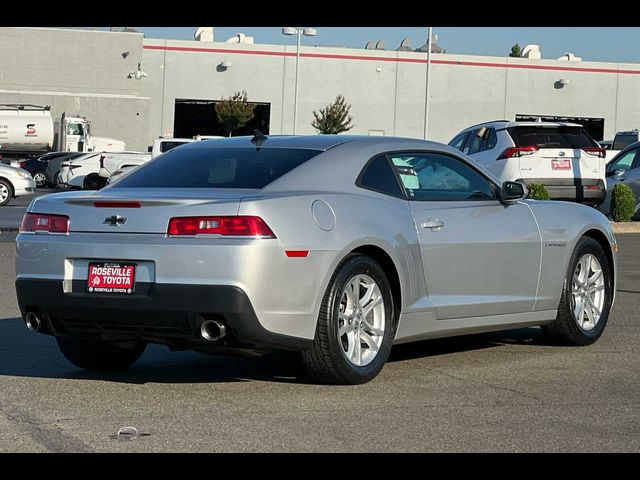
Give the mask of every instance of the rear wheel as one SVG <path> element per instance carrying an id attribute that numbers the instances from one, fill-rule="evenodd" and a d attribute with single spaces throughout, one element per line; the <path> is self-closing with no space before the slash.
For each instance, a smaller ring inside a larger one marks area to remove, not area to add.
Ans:
<path id="1" fill-rule="evenodd" d="M 60 189 L 67 189 L 68 187 L 69 186 L 63 183 L 61 178 L 60 177 L 59 172 L 55 174 L 53 181 L 54 185 L 55 185 Z"/>
<path id="2" fill-rule="evenodd" d="M 37 187 L 42 187 L 46 184 L 47 176 L 46 178 L 46 173 L 43 171 L 37 171 L 32 174 L 32 176 L 35 181 Z"/>
<path id="3" fill-rule="evenodd" d="M 134 341 L 119 343 L 114 343 L 84 340 L 66 337 L 56 337 L 59 348 L 68 361 L 77 366 L 84 369 L 94 371 L 105 371 L 122 370 L 127 368 L 138 360 L 146 348 L 146 342 L 138 341 Z"/>
<path id="4" fill-rule="evenodd" d="M 564 343 L 575 345 L 586 345 L 594 343 L 602 334 L 605 328 L 611 308 L 612 294 L 612 275 L 610 263 L 602 246 L 594 239 L 584 236 L 578 243 L 572 256 L 567 273 L 556 320 L 552 323 L 542 326 L 543 331 L 550 336 Z"/>
<path id="5" fill-rule="evenodd" d="M 0 179 L 0 206 L 7 205 L 13 197 L 13 189 L 12 184 L 5 180 Z"/>
<path id="6" fill-rule="evenodd" d="M 91 174 L 86 176 L 83 182 L 83 189 L 92 190 L 99 190 L 105 185 L 105 181 L 96 173 Z"/>
<path id="7" fill-rule="evenodd" d="M 319 315 L 313 346 L 300 354 L 303 367 L 311 379 L 320 383 L 339 384 L 360 384 L 372 380 L 382 369 L 389 355 L 395 332 L 394 308 L 390 285 L 382 268 L 370 258 L 360 254 L 347 257 L 336 270 L 325 293 Z"/>

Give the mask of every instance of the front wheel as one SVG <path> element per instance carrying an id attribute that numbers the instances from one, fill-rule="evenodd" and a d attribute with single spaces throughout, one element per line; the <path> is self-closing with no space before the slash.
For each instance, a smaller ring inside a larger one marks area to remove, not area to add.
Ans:
<path id="1" fill-rule="evenodd" d="M 55 337 L 61 351 L 67 360 L 76 366 L 91 371 L 107 371 L 122 370 L 130 366 L 138 360 L 146 348 L 146 343 L 141 341 L 133 341 L 122 343 L 114 343 L 99 341 L 94 341 L 84 340 L 66 337 Z"/>
<path id="2" fill-rule="evenodd" d="M 384 272 L 377 262 L 366 256 L 358 254 L 347 257 L 337 268 L 324 295 L 317 324 L 315 336 L 312 347 L 301 353 L 301 363 L 306 372 L 315 382 L 332 384 L 357 384 L 366 383 L 376 377 L 383 367 L 389 355 L 395 333 L 394 306 L 390 285 Z"/>
<path id="3" fill-rule="evenodd" d="M 543 331 L 556 340 L 573 345 L 586 345 L 594 343 L 602 334 L 605 328 L 611 308 L 613 293 L 613 283 L 611 266 L 603 247 L 594 239 L 587 237 L 582 237 L 577 243 L 568 268 L 556 319 L 553 323 L 542 326 Z"/>
<path id="4" fill-rule="evenodd" d="M 6 206 L 13 197 L 13 190 L 12 186 L 8 181 L 0 179 L 0 206 Z"/>
<path id="5" fill-rule="evenodd" d="M 37 171 L 32 174 L 32 177 L 35 179 L 36 187 L 41 188 L 41 187 L 45 186 L 47 180 L 46 173 L 43 171 Z"/>

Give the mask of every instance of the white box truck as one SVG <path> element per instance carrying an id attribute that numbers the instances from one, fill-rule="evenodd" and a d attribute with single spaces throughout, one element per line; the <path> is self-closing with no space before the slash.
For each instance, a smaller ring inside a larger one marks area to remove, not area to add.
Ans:
<path id="1" fill-rule="evenodd" d="M 22 160 L 42 155 L 51 151 L 83 152 L 102 151 L 126 151 L 126 142 L 110 138 L 93 136 L 91 130 L 91 122 L 85 117 L 79 115 L 67 116 L 64 112 L 60 119 L 55 122 L 58 127 L 56 132 L 54 128 L 54 120 L 51 114 L 50 106 L 41 106 L 25 104 L 0 104 L 0 154 L 3 163 L 16 163 Z"/>

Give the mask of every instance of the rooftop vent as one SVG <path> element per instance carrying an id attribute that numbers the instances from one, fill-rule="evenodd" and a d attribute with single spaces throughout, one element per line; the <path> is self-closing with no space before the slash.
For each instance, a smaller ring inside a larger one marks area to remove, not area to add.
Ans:
<path id="1" fill-rule="evenodd" d="M 397 51 L 413 51 L 413 50 L 410 45 L 411 44 L 411 40 L 408 36 L 402 40 L 402 41 L 400 45 L 396 50 Z"/>
<path id="2" fill-rule="evenodd" d="M 225 43 L 250 44 L 254 44 L 254 37 L 251 36 L 247 36 L 243 33 L 238 33 L 233 36 L 228 39 L 227 39 Z"/>
<path id="3" fill-rule="evenodd" d="M 198 27 L 194 34 L 194 40 L 202 42 L 214 42 L 214 27 Z"/>
<path id="4" fill-rule="evenodd" d="M 532 59 L 541 59 L 541 54 L 539 45 L 531 44 L 530 45 L 526 45 L 522 50 L 520 56 L 520 57 Z"/>

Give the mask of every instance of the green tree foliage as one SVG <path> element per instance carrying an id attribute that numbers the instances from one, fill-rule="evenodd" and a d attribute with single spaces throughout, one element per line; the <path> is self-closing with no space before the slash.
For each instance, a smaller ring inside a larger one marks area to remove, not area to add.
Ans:
<path id="1" fill-rule="evenodd" d="M 243 126 L 254 117 L 254 113 L 255 105 L 250 105 L 247 101 L 247 92 L 243 90 L 242 92 L 236 92 L 227 99 L 223 98 L 221 101 L 216 103 L 215 108 L 218 119 L 229 136 L 232 136 L 232 132 Z"/>
<path id="2" fill-rule="evenodd" d="M 350 113 L 351 105 L 346 103 L 346 101 L 342 94 L 338 94 L 334 102 L 319 110 L 319 112 L 313 111 L 314 120 L 311 125 L 321 134 L 338 134 L 349 130 L 353 128 L 353 119 Z"/>
<path id="3" fill-rule="evenodd" d="M 537 184 L 533 183 L 528 185 L 528 198 L 536 200 L 549 200 L 550 198 L 548 191 L 544 184 Z"/>
<path id="4" fill-rule="evenodd" d="M 627 222 L 631 221 L 635 213 L 636 197 L 631 188 L 625 184 L 617 184 L 613 189 L 611 203 L 611 214 L 614 221 L 619 222 Z"/>
<path id="5" fill-rule="evenodd" d="M 521 48 L 517 42 L 516 44 L 512 46 L 511 51 L 512 52 L 508 55 L 511 57 L 520 57 L 521 52 Z"/>

